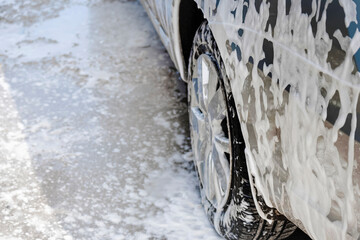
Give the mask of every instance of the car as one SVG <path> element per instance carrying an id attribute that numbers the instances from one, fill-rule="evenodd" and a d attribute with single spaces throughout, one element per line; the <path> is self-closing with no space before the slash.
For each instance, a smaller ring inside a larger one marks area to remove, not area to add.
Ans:
<path id="1" fill-rule="evenodd" d="M 199 177 L 202 200 L 207 216 L 219 234 L 228 239 L 283 239 L 289 237 L 298 226 L 314 239 L 360 239 L 360 131 L 358 122 L 360 110 L 359 98 L 360 84 L 360 0 L 150 0 L 140 0 L 182 78 L 188 84 L 188 107 L 194 164 Z"/>

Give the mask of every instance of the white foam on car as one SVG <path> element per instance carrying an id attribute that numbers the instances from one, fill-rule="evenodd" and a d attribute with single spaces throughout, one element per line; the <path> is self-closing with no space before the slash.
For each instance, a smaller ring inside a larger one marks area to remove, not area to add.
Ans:
<path id="1" fill-rule="evenodd" d="M 176 92 L 176 75 L 169 69 L 173 66 L 167 54 L 141 5 L 136 1 L 6 1 L 0 2 L 0 59 L 1 63 L 0 78 L 0 175 L 0 239 L 147 239 L 151 238 L 188 239 L 219 239 L 203 212 L 197 185 L 197 178 L 190 162 L 191 154 L 186 132 L 187 124 L 187 107 L 182 95 Z"/>
<path id="2" fill-rule="evenodd" d="M 313 239 L 358 239 L 360 235 L 360 196 L 357 164 L 359 163 L 359 146 L 354 139 L 358 98 L 360 87 L 360 72 L 352 73 L 354 68 L 353 56 L 360 47 L 360 34 L 357 29 L 352 39 L 336 30 L 334 36 L 346 53 L 344 61 L 334 70 L 326 59 L 333 43 L 326 31 L 326 14 L 318 21 L 316 36 L 313 36 L 310 22 L 313 16 L 319 17 L 319 9 L 313 0 L 313 11 L 309 16 L 301 13 L 301 1 L 291 1 L 290 15 L 285 14 L 285 1 L 278 1 L 277 10 L 277 21 L 273 30 L 270 24 L 268 32 L 264 31 L 270 14 L 268 2 L 262 1 L 258 14 L 254 1 L 248 2 L 220 0 L 216 9 L 215 1 L 204 1 L 204 11 L 221 52 L 229 76 L 249 155 L 248 161 L 252 161 L 251 173 L 254 177 L 258 192 L 269 206 L 275 207 L 299 224 L 303 225 Z M 333 127 L 326 121 L 326 113 L 329 102 L 337 90 L 341 103 L 340 113 Z M 263 45 L 264 37 L 273 43 L 274 59 L 272 64 L 264 67 L 263 73 L 257 70 L 258 62 L 264 58 Z M 356 7 L 353 1 L 340 0 L 340 4 L 344 9 L 346 18 L 345 23 L 347 28 L 352 20 L 356 23 Z M 352 113 L 350 138 L 338 131 Z M 229 52 L 227 46 L 230 42 L 240 47 L 242 60 L 238 61 L 237 51 Z M 248 7 L 244 24 L 243 22 L 244 5 Z M 289 94 L 284 90 L 287 85 L 291 85 Z M 243 28 L 243 35 L 239 37 L 238 30 Z M 263 77 L 272 72 L 272 79 Z M 323 88 L 327 93 L 324 98 L 321 93 Z M 249 64 L 249 57 L 253 57 L 253 64 Z M 325 3 L 325 13 L 330 2 Z M 203 1 L 197 1 L 200 7 Z"/>

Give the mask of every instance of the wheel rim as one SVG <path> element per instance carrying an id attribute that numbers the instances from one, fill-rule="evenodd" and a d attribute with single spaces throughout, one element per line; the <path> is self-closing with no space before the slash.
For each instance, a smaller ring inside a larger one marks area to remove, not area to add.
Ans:
<path id="1" fill-rule="evenodd" d="M 192 81 L 189 85 L 190 89 L 190 102 L 189 111 L 192 146 L 195 162 L 201 183 L 206 197 L 214 207 L 218 208 L 223 206 L 226 202 L 230 189 L 231 169 L 230 158 L 231 146 L 229 136 L 228 118 L 226 102 L 224 92 L 220 85 L 219 75 L 215 65 L 208 55 L 204 54 L 199 56 L 194 65 Z"/>

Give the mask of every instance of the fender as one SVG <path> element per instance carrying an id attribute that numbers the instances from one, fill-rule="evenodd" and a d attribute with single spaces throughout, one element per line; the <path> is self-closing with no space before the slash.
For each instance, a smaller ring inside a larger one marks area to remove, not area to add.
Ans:
<path id="1" fill-rule="evenodd" d="M 360 215 L 356 214 L 360 209 L 360 171 L 356 166 L 360 164 L 360 146 L 356 136 L 360 86 L 359 58 L 360 40 L 359 22 L 360 8 L 359 1 L 336 0 L 332 1 L 273 1 L 249 0 L 237 1 L 215 0 L 211 1 L 197 0 L 197 4 L 202 10 L 209 24 L 221 53 L 229 77 L 247 149 L 247 161 L 259 195 L 263 198 L 268 206 L 276 208 L 315 239 L 358 239 L 360 235 Z M 337 113 L 332 115 L 335 106 Z"/>

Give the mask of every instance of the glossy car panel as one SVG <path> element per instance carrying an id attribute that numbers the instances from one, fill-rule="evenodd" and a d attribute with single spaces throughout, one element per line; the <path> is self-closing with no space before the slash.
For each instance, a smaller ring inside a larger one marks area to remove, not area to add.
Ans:
<path id="1" fill-rule="evenodd" d="M 231 85 L 247 148 L 246 152 L 248 165 L 255 180 L 256 189 L 268 205 L 277 209 L 302 228 L 314 239 L 358 239 L 360 235 L 360 172 L 357 167 L 360 163 L 357 123 L 358 122 L 360 81 L 359 63 L 360 55 L 360 2 L 356 0 L 282 1 L 259 1 L 197 0 L 198 7 L 202 9 L 205 17 L 208 21 L 220 50 Z M 180 44 L 172 43 L 170 47 L 173 51 L 181 52 Z M 163 25 L 169 35 L 175 35 L 174 28 Z M 172 39 L 179 42 L 179 38 Z M 176 15 L 174 12 L 168 16 Z"/>
<path id="2" fill-rule="evenodd" d="M 184 58 L 182 54 L 179 25 L 179 14 L 180 0 L 169 0 L 165 1 L 161 0 L 139 0 L 145 8 L 152 22 L 171 58 L 183 79 L 186 79 L 186 70 Z"/>

